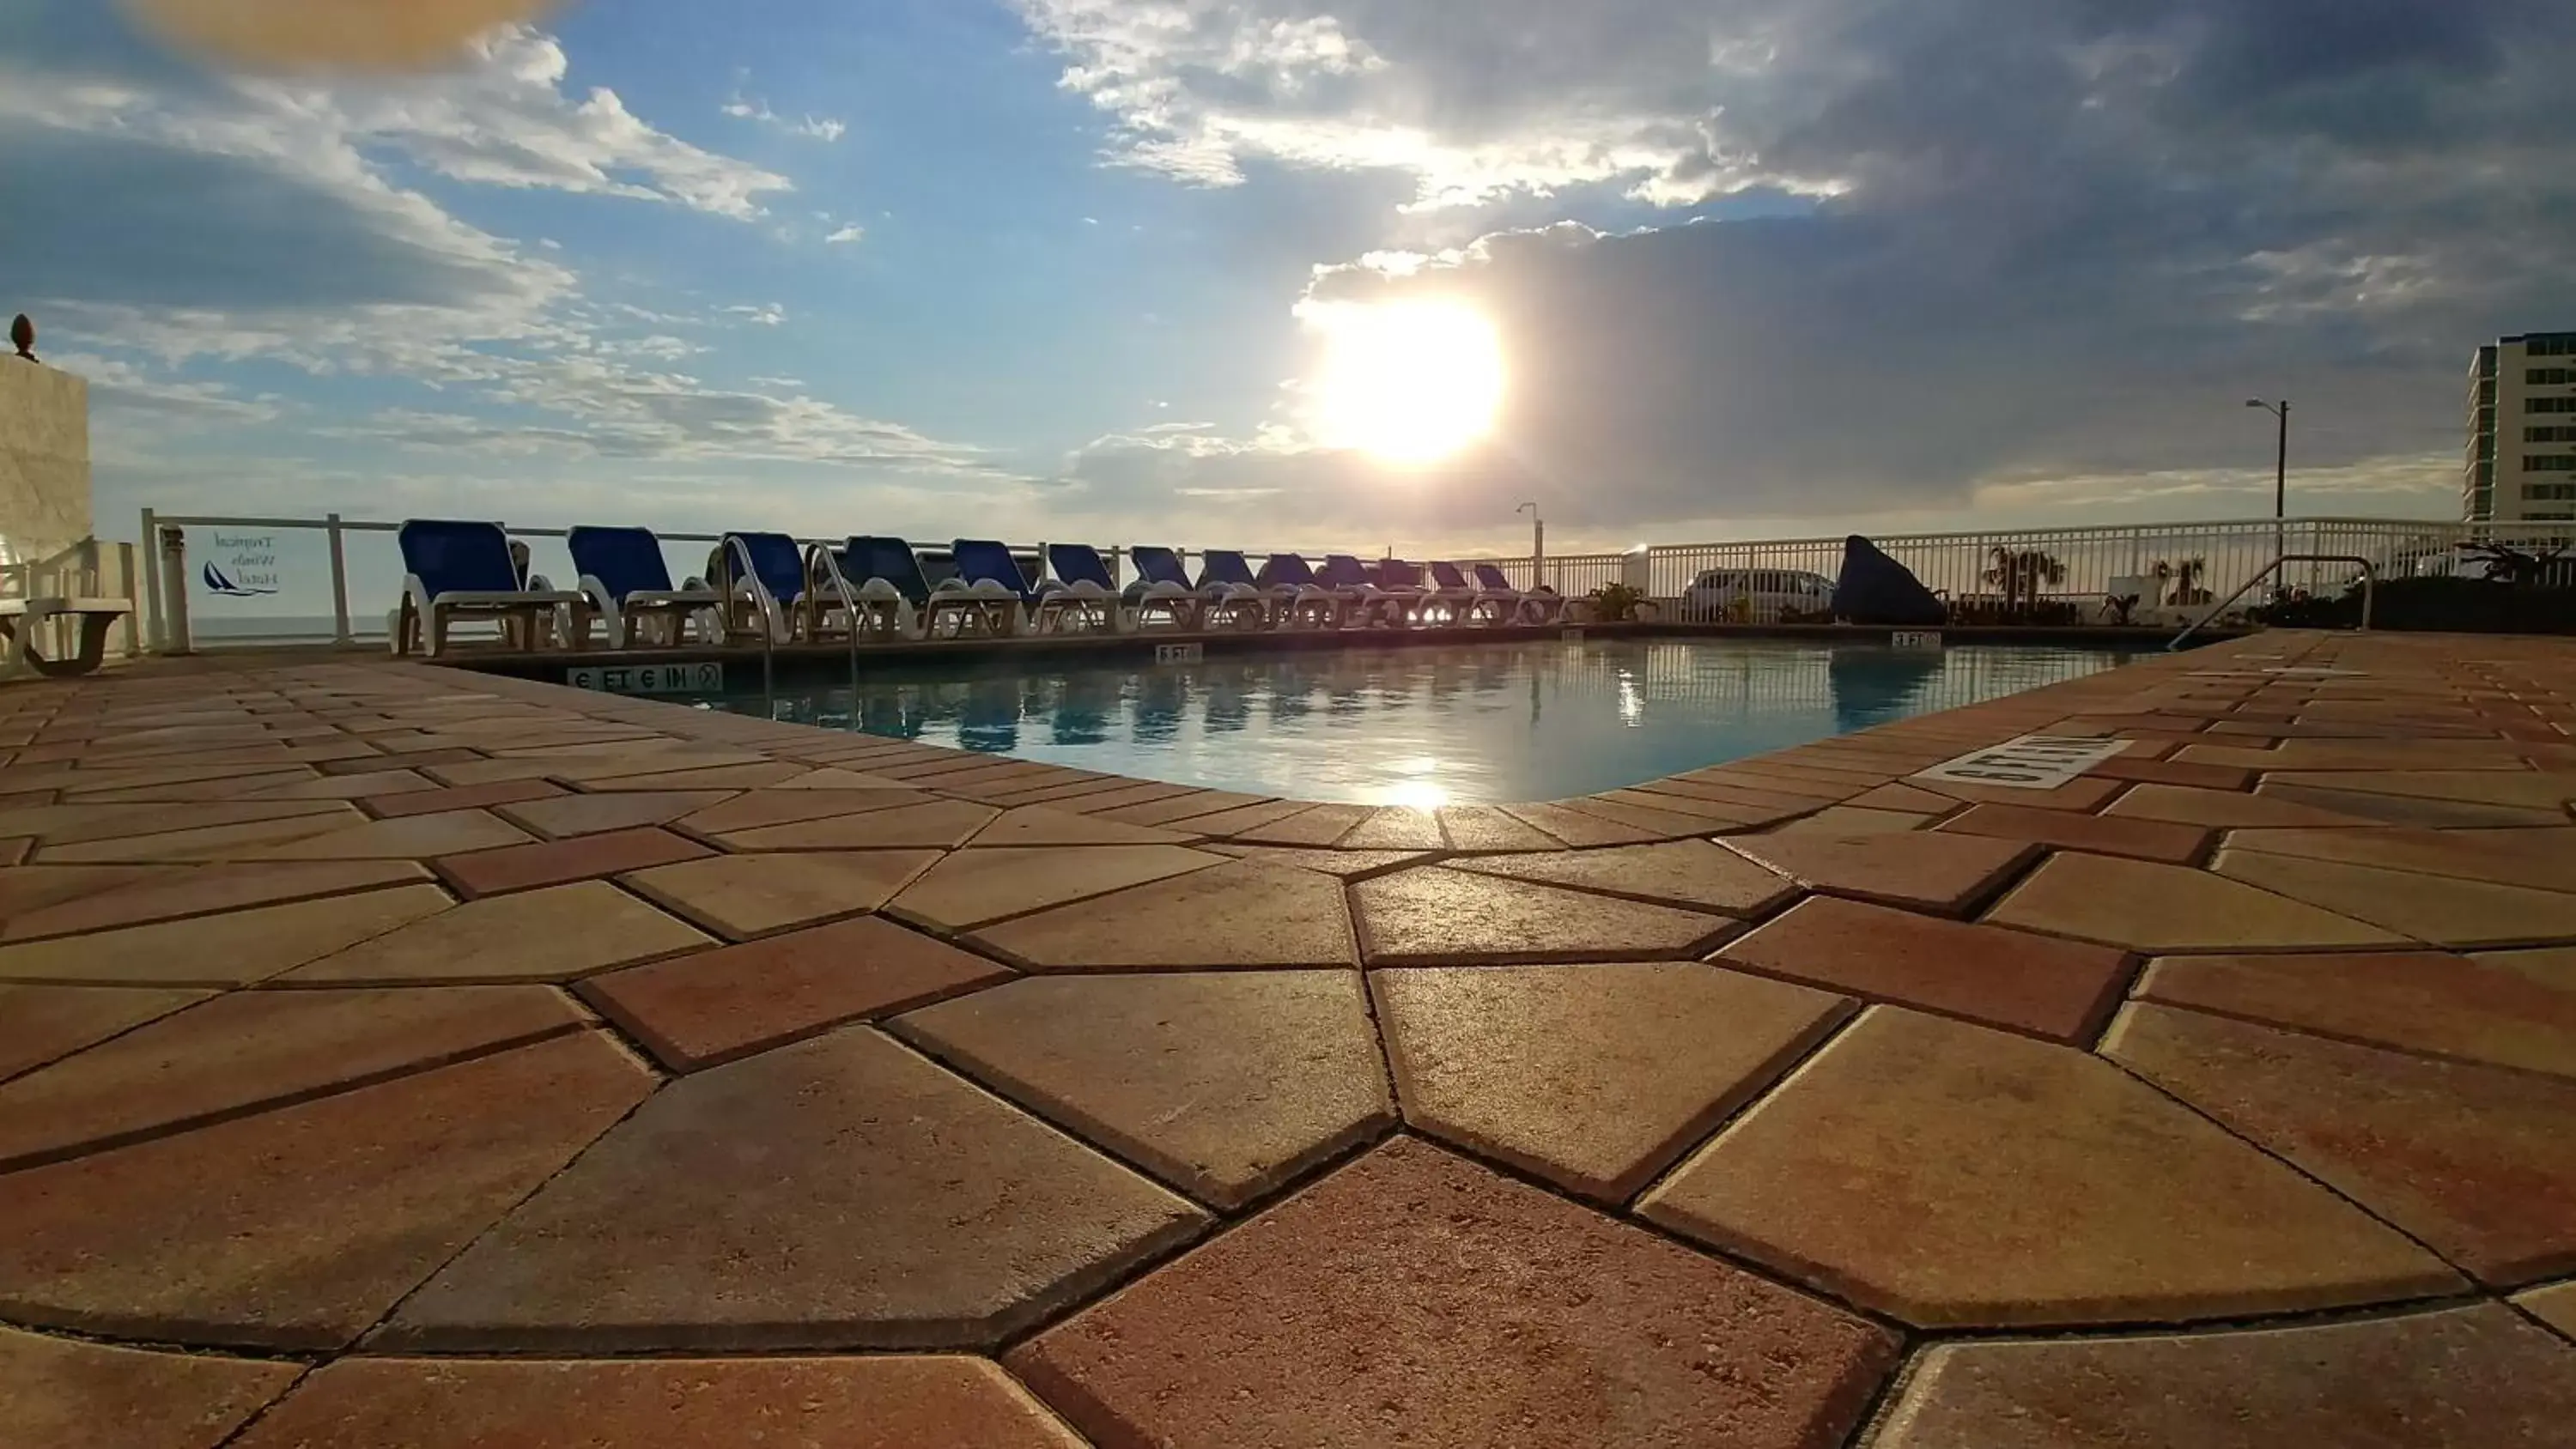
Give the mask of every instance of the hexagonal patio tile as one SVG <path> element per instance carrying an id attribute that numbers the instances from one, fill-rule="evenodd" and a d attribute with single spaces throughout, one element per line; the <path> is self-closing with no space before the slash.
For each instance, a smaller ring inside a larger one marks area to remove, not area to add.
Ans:
<path id="1" fill-rule="evenodd" d="M 1460 850 L 1522 852 L 1558 848 L 1560 841 L 1494 807 L 1452 806 L 1435 809 L 1434 813 L 1450 848 Z"/>
<path id="2" fill-rule="evenodd" d="M 1919 832 L 1816 836 L 1793 832 L 1728 838 L 1721 843 L 1815 890 L 1956 915 L 1991 892 L 2038 854 L 2037 847 L 2023 841 Z"/>
<path id="3" fill-rule="evenodd" d="M 326 828 L 335 828 L 364 819 L 344 804 L 332 801 L 244 801 L 193 805 L 165 803 L 67 804 L 0 810 L 0 836 L 27 836 L 54 847 L 233 825 L 252 825 L 290 819 L 319 819 Z"/>
<path id="4" fill-rule="evenodd" d="M 176 874 L 189 866 L 116 864 L 56 866 L 37 865 L 0 867 L 0 920 L 13 920 L 58 904 L 128 884 Z"/>
<path id="5" fill-rule="evenodd" d="M 698 1070 L 856 1019 L 896 1012 L 1011 977 L 1002 966 L 881 918 L 862 917 L 595 976 L 580 983 L 577 991 L 675 1070 Z"/>
<path id="6" fill-rule="evenodd" d="M 2296 785 L 2268 779 L 2256 787 L 2256 797 L 2359 817 L 2382 824 L 2434 828 L 2471 827 L 2553 827 L 2566 825 L 2568 817 L 2562 809 L 2487 804 L 2478 802 Z"/>
<path id="7" fill-rule="evenodd" d="M 321 809 L 299 809 L 295 815 L 245 822 L 169 829 L 158 833 L 130 835 L 40 847 L 36 859 L 51 864 L 178 862 L 195 860 L 248 858 L 278 844 L 365 827 L 367 817 L 343 802 L 317 802 Z M 178 813 L 170 807 L 161 807 L 165 820 Z"/>
<path id="8" fill-rule="evenodd" d="M 699 1073 L 672 1084 L 408 1300 L 379 1339 L 386 1348 L 598 1350 L 785 1347 L 909 1347 L 990 1345 L 1193 1235 L 1205 1218 L 1196 1208 L 863 1027 L 853 1027 Z"/>
<path id="9" fill-rule="evenodd" d="M 2397 933 L 2198 869 L 2084 854 L 2062 853 L 2050 857 L 1985 916 L 1987 921 L 2151 951 L 2221 951 L 2286 947 L 2371 946 L 2406 943 Z"/>
<path id="10" fill-rule="evenodd" d="M 605 881 L 586 882 L 471 901 L 385 933 L 286 973 L 282 985 L 396 985 L 410 983 L 472 984 L 564 980 L 613 966 L 633 963 L 712 944 L 708 937 Z"/>
<path id="11" fill-rule="evenodd" d="M 1954 921 L 1839 898 L 1813 897 L 1719 949 L 1717 960 L 1762 973 L 2064 1041 L 2088 1041 L 2107 1019 L 2129 975 L 2129 956 L 2115 948 Z"/>
<path id="12" fill-rule="evenodd" d="M 259 981 L 449 909 L 454 901 L 437 887 L 424 884 L 245 910 L 96 933 L 0 945 L 0 979 L 61 980 L 72 982 L 236 986 Z"/>
<path id="13" fill-rule="evenodd" d="M 2463 957 L 2434 951 L 2166 957 L 2151 962 L 2137 989 L 2141 997 L 2373 1044 L 2576 1077 L 2576 951 L 2561 948 Z"/>
<path id="14" fill-rule="evenodd" d="M 292 1363 L 142 1351 L 0 1328 L 0 1400 L 10 1441 L 34 1449 L 77 1445 L 89 1449 L 215 1449 L 245 1420 L 284 1391 L 304 1369 Z"/>
<path id="15" fill-rule="evenodd" d="M 1843 997 L 1696 963 L 1398 969 L 1376 973 L 1373 985 L 1404 1115 L 1412 1125 L 1537 1174 L 1574 1193 L 1614 1203 L 1624 1201 L 1716 1124 L 1775 1078 L 1854 1009 Z"/>
<path id="16" fill-rule="evenodd" d="M 2437 1259 L 2293 1172 L 2098 1058 L 2079 1051 L 1888 1007 L 1876 1007 L 1645 1198 L 1647 1218 L 1924 1327 L 2183 1321 L 2398 1299 L 2457 1289 L 2461 1280 Z"/>
<path id="17" fill-rule="evenodd" d="M 729 832 L 719 837 L 726 849 L 746 852 L 808 850 L 949 848 L 962 845 L 1001 813 L 992 807 L 960 801 L 937 801 L 837 815 Z"/>
<path id="18" fill-rule="evenodd" d="M 1323 872 L 1348 880 L 1386 872 L 1406 864 L 1429 859 L 1429 851 L 1353 851 L 1226 844 L 1210 844 L 1204 849 L 1250 861 Z"/>
<path id="19" fill-rule="evenodd" d="M 806 787 L 811 777 L 803 777 L 786 787 L 745 792 L 678 818 L 679 827 L 701 835 L 715 835 L 777 825 L 862 814 L 901 806 L 936 803 L 936 797 L 920 791 L 898 788 L 842 789 Z"/>
<path id="20" fill-rule="evenodd" d="M 2332 829 L 2246 829 L 2231 832 L 2225 842 L 2229 849 L 2346 863 L 2553 891 L 2576 891 L 2576 828 L 2490 832 L 2420 830 L 2399 826 L 2363 831 Z"/>
<path id="21" fill-rule="evenodd" d="M 2576 798 L 2576 774 L 2527 771 L 2466 769 L 2406 771 L 2272 771 L 2265 776 L 2266 785 L 2320 789 L 2543 810 L 2561 809 Z"/>
<path id="22" fill-rule="evenodd" d="M 424 859 L 442 855 L 528 844 L 535 838 L 485 810 L 457 810 L 385 819 L 253 850 L 224 852 L 224 858 L 272 860 Z"/>
<path id="23" fill-rule="evenodd" d="M 1228 857 L 1177 845 L 1065 848 L 1000 848 L 954 852 L 913 882 L 891 904 L 889 913 L 933 928 L 956 930 L 1230 862 Z"/>
<path id="24" fill-rule="evenodd" d="M 209 991 L 0 984 L 0 1081 L 67 1055 L 210 996 Z"/>
<path id="25" fill-rule="evenodd" d="M 1350 888 L 1366 959 L 1376 965 L 1463 965 L 1491 961 L 1550 962 L 1688 957 L 1735 928 L 1725 917 L 1440 866 L 1416 868 L 1359 882 Z"/>
<path id="26" fill-rule="evenodd" d="M 2216 873 L 2435 944 L 2456 947 L 2546 944 L 2576 940 L 2576 894 L 2294 856 L 2227 849 L 2210 863 Z"/>
<path id="27" fill-rule="evenodd" d="M 1686 1444 L 1714 1449 L 1823 1449 L 1840 1443 L 1897 1357 L 1893 1336 L 1852 1316 L 1409 1139 L 1398 1138 L 1232 1232 L 1014 1350 L 1005 1361 L 1096 1443 L 1187 1449 L 1294 1443 L 1304 1449 L 1489 1449 L 1633 1449 Z"/>
<path id="28" fill-rule="evenodd" d="M 499 805 L 495 814 L 549 839 L 566 839 L 644 826 L 659 826 L 736 797 L 732 791 L 710 790 L 553 795 L 549 797 Z"/>
<path id="29" fill-rule="evenodd" d="M 1938 831 L 2038 843 L 2061 848 L 2184 864 L 2198 863 L 2211 844 L 2212 832 L 2205 828 L 2168 822 L 1981 803 L 1939 824 Z"/>
<path id="30" fill-rule="evenodd" d="M 745 940 L 834 918 L 874 911 L 941 857 L 936 850 L 782 852 L 745 856 L 721 856 L 638 871 L 624 882 L 657 903 L 733 940 Z"/>
<path id="31" fill-rule="evenodd" d="M 2576 1279 L 2524 1291 L 2514 1297 L 2514 1303 L 2541 1320 L 2572 1341 L 2576 1341 Z"/>
<path id="32" fill-rule="evenodd" d="M 130 926 L 351 892 L 380 886 L 425 883 L 433 878 L 426 867 L 410 861 L 351 861 L 283 864 L 201 865 L 172 867 L 18 915 L 9 921 L 5 939 L 20 940 Z"/>
<path id="33" fill-rule="evenodd" d="M 560 994 L 530 987 L 477 987 L 438 992 L 371 991 L 237 992 L 123 1035 L 119 1039 L 0 1087 L 0 1170 L 236 1114 L 257 1105 L 282 1103 L 577 1029 L 585 1018 Z"/>
<path id="34" fill-rule="evenodd" d="M 2103 818 L 2153 820 L 2215 828 L 2327 828 L 2382 827 L 2385 822 L 2264 795 L 2145 783 L 2133 788 L 2101 811 Z"/>
<path id="35" fill-rule="evenodd" d="M 1179 830 L 1124 823 L 1094 816 L 1033 805 L 1010 809 L 975 834 L 967 844 L 974 848 L 1096 845 L 1185 844 L 1198 837 Z"/>
<path id="36" fill-rule="evenodd" d="M 1228 1209 L 1267 1192 L 1394 1121 L 1385 1076 L 1360 977 L 1353 971 L 1275 971 L 1262 973 L 1033 978 L 914 1012 L 894 1024 L 899 1034 L 1087 1138 L 1113 1149 L 1203 1201 Z"/>
<path id="37" fill-rule="evenodd" d="M 1526 854 L 1491 855 L 1456 861 L 1452 868 L 1476 873 L 1578 888 L 1586 891 L 1742 917 L 1755 916 L 1796 896 L 1797 888 L 1788 879 L 1736 853 L 1699 839 L 1586 850 L 1558 850 Z"/>
<path id="38" fill-rule="evenodd" d="M 690 838 L 662 829 L 640 827 L 437 858 L 436 869 L 463 897 L 473 898 L 597 878 L 712 856 L 710 848 Z"/>
<path id="39" fill-rule="evenodd" d="M 0 1313 L 16 1321 L 126 1337 L 301 1349 L 347 1345 L 422 1279 L 570 1159 L 652 1088 L 649 1073 L 591 1031 L 77 1159 L 1 1175 Z"/>
<path id="40" fill-rule="evenodd" d="M 1233 861 L 1007 921 L 975 931 L 972 940 L 1031 970 L 1335 966 L 1354 966 L 1359 959 L 1341 882 L 1327 874 L 1248 861 Z"/>
<path id="41" fill-rule="evenodd" d="M 2274 1449 L 2278 1446 L 2489 1446 L 2493 1449 L 2542 1449 L 2567 1443 L 2566 1427 L 2576 1416 L 2576 1351 L 2496 1304 L 2399 1317 L 2241 1332 L 1936 1345 L 1925 1352 L 1871 1449 L 2184 1449 Z"/>
<path id="42" fill-rule="evenodd" d="M 2431 1060 L 2142 1002 L 2128 1007 L 2103 1042 L 2102 1052 L 2333 1186 L 2491 1285 L 2514 1286 L 2576 1270 L 2576 1135 L 2576 1084 L 2496 1068 Z"/>
<path id="43" fill-rule="evenodd" d="M 947 1449 L 1084 1449 L 1080 1443 L 996 1365 L 970 1357 L 916 1357 L 534 1361 L 352 1358 L 321 1368 L 238 1442 L 235 1449 L 487 1449 L 501 1445 L 580 1444 L 632 1449 Z"/>

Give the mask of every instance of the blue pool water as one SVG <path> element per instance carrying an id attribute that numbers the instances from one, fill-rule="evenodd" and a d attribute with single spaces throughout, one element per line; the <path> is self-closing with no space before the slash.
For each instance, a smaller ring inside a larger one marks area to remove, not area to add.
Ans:
<path id="1" fill-rule="evenodd" d="M 2092 673 L 2124 661 L 2116 651 L 1966 645 L 1935 654 L 1781 641 L 1655 639 L 1301 650 L 1219 655 L 1197 664 L 1162 666 L 1139 660 L 998 660 L 891 666 L 866 662 L 856 700 L 846 682 L 702 700 L 717 708 L 1143 778 L 1276 796 L 1371 803 L 1472 804 L 1550 799 L 1610 789 Z"/>

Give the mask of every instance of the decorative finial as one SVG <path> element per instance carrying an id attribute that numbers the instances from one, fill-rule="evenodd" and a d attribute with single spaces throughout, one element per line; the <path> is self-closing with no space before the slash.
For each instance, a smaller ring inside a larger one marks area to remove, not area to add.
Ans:
<path id="1" fill-rule="evenodd" d="M 11 324 L 9 336 L 18 357 L 33 362 L 38 360 L 32 350 L 36 337 L 36 329 L 31 319 L 23 313 L 15 316 Z"/>

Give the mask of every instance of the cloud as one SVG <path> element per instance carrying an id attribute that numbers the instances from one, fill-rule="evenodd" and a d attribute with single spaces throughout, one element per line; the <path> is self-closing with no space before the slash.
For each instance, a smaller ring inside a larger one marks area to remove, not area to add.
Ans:
<path id="1" fill-rule="evenodd" d="M 729 117 L 754 121 L 793 135 L 829 142 L 836 142 L 847 132 L 846 123 L 838 119 L 807 116 L 797 119 L 784 118 L 771 110 L 765 101 L 749 100 L 737 96 L 720 107 L 721 113 Z"/>
<path id="2" fill-rule="evenodd" d="M 1378 527 L 1473 527 L 1527 486 L 1570 526 L 1614 532 L 1771 519 L 2074 507 L 2049 480 L 2136 477 L 2110 503 L 2244 509 L 2236 485 L 2268 463 L 2269 436 L 2239 406 L 2250 393 L 2300 398 L 2292 462 L 2335 494 L 2416 512 L 2456 508 L 2461 369 L 2478 340 L 2552 324 L 2576 264 L 2576 121 L 2555 78 L 2576 72 L 2576 35 L 2504 0 L 2115 5 L 1968 0 L 1893 9 L 1869 0 L 1623 1 L 1605 6 L 1412 4 L 1359 0 L 1332 9 L 1339 51 L 1298 59 L 1294 0 L 1137 6 L 1026 0 L 1032 27 L 1073 56 L 1065 83 L 1120 118 L 1123 158 L 1192 179 L 1233 178 L 1247 161 L 1410 172 L 1420 201 L 1471 201 L 1604 184 L 1665 204 L 1754 187 L 1808 196 L 1781 215 L 1610 231 L 1572 223 L 1496 230 L 1465 246 L 1392 245 L 1317 272 L 1303 305 L 1449 296 L 1484 311 L 1505 341 L 1511 393 L 1492 449 L 1411 481 L 1311 444 L 1293 390 L 1275 401 L 1278 436 L 1102 437 L 1066 460 L 1067 480 L 1121 508 L 1204 488 L 1278 491 Z"/>
<path id="3" fill-rule="evenodd" d="M 137 422 L 166 431 L 213 425 L 257 424 L 275 420 L 287 411 L 282 400 L 273 394 L 246 398 L 226 384 L 209 380 L 183 380 L 155 377 L 131 362 L 89 354 L 56 352 L 45 359 L 51 367 L 80 376 L 89 384 L 93 413 L 125 414 L 111 420 L 123 425 Z"/>
<path id="4" fill-rule="evenodd" d="M 207 75 L 173 66 L 78 5 L 51 4 L 15 13 L 0 31 L 11 59 L 0 63 L 0 214 L 9 216 L 12 283 L 81 341 L 162 358 L 272 356 L 313 372 L 398 373 L 436 381 L 469 380 L 483 370 L 471 353 L 484 346 L 562 345 L 585 330 L 564 315 L 578 295 L 577 276 L 548 249 L 525 247 L 470 225 L 398 180 L 390 156 L 468 184 L 648 199 L 730 218 L 757 215 L 757 197 L 787 187 L 785 179 L 693 147 L 644 124 L 606 88 L 578 101 L 563 92 L 566 56 L 553 38 L 519 26 L 488 33 L 456 70 L 439 76 L 323 85 Z"/>
<path id="5" fill-rule="evenodd" d="M 2362 144 L 2385 160 L 2472 138 L 2540 162 L 2567 130 L 2565 107 L 2546 104 L 2575 38 L 2519 0 L 2383 0 L 2365 7 L 2313 0 L 2246 6 L 2215 0 L 2049 6 L 2033 0 L 1946 0 L 1898 9 L 1873 0 L 1617 0 L 1582 6 L 1535 0 L 1014 0 L 1031 33 L 1067 58 L 1060 82 L 1114 119 L 1113 158 L 1204 185 L 1240 183 L 1245 161 L 1410 174 L 1421 205 L 1453 205 L 1611 185 L 1653 205 L 1687 205 L 1756 187 L 1826 197 L 1858 187 L 1922 191 L 1993 178 L 1995 166 L 2069 159 L 2086 146 Z M 2518 134 L 2497 124 L 2515 115 L 2530 123 Z"/>
<path id="6" fill-rule="evenodd" d="M 823 239 L 826 244 L 841 244 L 856 243 L 864 238 L 865 232 L 863 227 L 855 223 L 845 223 L 826 234 Z"/>
<path id="7" fill-rule="evenodd" d="M 570 497 L 597 472 L 664 466 L 705 496 L 709 477 L 747 467 L 1009 489 L 1012 475 L 982 451 L 810 396 L 792 379 L 768 378 L 753 392 L 706 381 L 677 366 L 727 329 L 779 327 L 788 313 L 779 302 L 671 307 L 590 297 L 561 248 L 518 242 L 465 222 L 415 183 L 425 173 L 471 189 L 540 189 L 729 220 L 753 220 L 786 179 L 683 142 L 633 115 L 613 90 L 567 93 L 568 60 L 554 38 L 521 27 L 493 32 L 445 76 L 329 85 L 212 77 L 164 63 L 75 4 L 0 17 L 0 198 L 12 281 L 45 325 L 51 360 L 91 378 L 97 390 L 99 479 L 106 511 L 148 501 L 238 511 L 251 499 L 296 499 L 315 511 L 388 496 L 360 460 L 413 459 L 412 479 L 445 477 L 432 457 L 512 458 L 517 499 Z M 298 369 L 312 379 L 293 401 L 235 384 L 224 368 Z M 345 384 L 358 376 L 413 385 L 389 405 L 385 383 Z"/>

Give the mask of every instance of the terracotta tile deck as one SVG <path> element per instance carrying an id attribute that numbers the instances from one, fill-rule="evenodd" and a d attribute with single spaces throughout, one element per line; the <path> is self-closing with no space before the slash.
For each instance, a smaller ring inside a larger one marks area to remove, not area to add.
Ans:
<path id="1" fill-rule="evenodd" d="M 0 950 L 0 1441 L 142 1449 L 439 1446 L 866 1446 L 1958 1449 L 2576 1444 L 2576 645 L 2553 640 L 2271 634 L 1583 799 L 1421 810 L 1285 801 L 987 758 L 416 665 L 197 661 L 0 688 Z M 2126 739 L 2128 751 L 2051 790 L 1926 781 L 1923 767 L 2030 732 Z"/>

